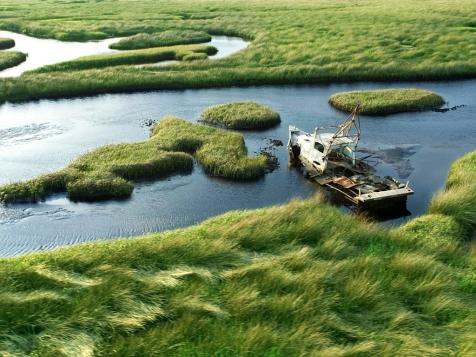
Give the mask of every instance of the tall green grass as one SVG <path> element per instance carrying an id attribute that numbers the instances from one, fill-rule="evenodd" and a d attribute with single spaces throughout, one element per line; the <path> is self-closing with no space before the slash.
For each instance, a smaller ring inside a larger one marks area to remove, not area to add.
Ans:
<path id="1" fill-rule="evenodd" d="M 460 231 L 470 227 L 453 221 L 451 211 L 429 214 L 427 224 L 421 219 L 412 221 L 402 228 L 389 230 L 345 214 L 316 198 L 297 200 L 284 205 L 256 210 L 230 212 L 189 228 L 133 239 L 93 243 L 20 257 L 0 260 L 0 350 L 10 354 L 130 356 L 251 356 L 381 356 L 471 356 L 475 354 L 476 324 L 476 251 L 465 248 Z M 463 175 L 473 175 L 476 171 L 474 152 L 455 163 L 450 174 L 446 195 L 450 195 Z M 475 196 L 465 196 L 464 207 L 476 206 Z M 444 240 L 433 239 L 437 231 Z"/>
<path id="2" fill-rule="evenodd" d="M 68 68 L 52 77 L 38 74 L 0 81 L 0 101 L 85 95 L 97 93 L 156 89 L 212 87 L 291 83 L 312 83 L 371 80 L 388 81 L 475 78 L 476 68 L 474 32 L 460 29 L 469 28 L 476 15 L 474 0 L 463 0 L 455 3 L 433 0 L 420 1 L 402 0 L 387 1 L 367 0 L 361 2 L 321 0 L 295 0 L 291 4 L 282 0 L 234 0 L 223 2 L 208 0 L 189 1 L 177 0 L 156 5 L 155 1 L 119 2 L 85 0 L 81 5 L 70 3 L 55 4 L 36 0 L 29 0 L 19 3 L 13 0 L 4 0 L 0 27 L 42 37 L 74 36 L 84 38 L 123 36 L 183 29 L 225 35 L 238 35 L 252 40 L 252 44 L 246 49 L 228 58 L 217 61 L 198 61 L 168 68 L 114 69 L 70 74 L 73 68 Z M 56 90 L 57 83 L 61 83 L 62 91 Z"/>
<path id="3" fill-rule="evenodd" d="M 93 68 L 99 68 L 135 64 L 140 64 L 153 63 L 170 60 L 191 60 L 190 55 L 199 55 L 201 59 L 205 59 L 210 55 L 217 54 L 217 50 L 214 46 L 200 45 L 186 45 L 184 46 L 177 46 L 165 47 L 137 50 L 133 50 L 121 53 L 112 53 L 81 57 L 75 60 L 45 66 L 31 72 L 34 73 L 48 73 L 62 71 L 72 71 L 83 70 Z"/>
<path id="4" fill-rule="evenodd" d="M 0 51 L 0 71 L 8 68 L 13 67 L 18 65 L 26 60 L 27 56 L 26 54 L 18 51 Z"/>
<path id="5" fill-rule="evenodd" d="M 15 46 L 15 42 L 13 39 L 9 38 L 0 38 L 0 50 L 3 50 L 12 48 Z"/>
<path id="6" fill-rule="evenodd" d="M 201 114 L 202 121 L 209 124 L 226 127 L 232 129 L 265 129 L 276 125 L 280 123 L 280 118 L 279 114 L 268 107 L 254 102 L 233 102 L 231 103 L 226 103 L 209 107 Z"/>
<path id="7" fill-rule="evenodd" d="M 125 50 L 130 50 L 166 46 L 170 46 L 192 44 L 202 43 L 211 41 L 211 36 L 205 32 L 201 31 L 179 30 L 170 30 L 152 34 L 142 33 L 122 39 L 117 42 L 110 45 L 110 49 Z"/>
<path id="8" fill-rule="evenodd" d="M 444 104 L 444 99 L 439 95 L 430 91 L 410 88 L 403 88 L 401 89 L 391 89 L 343 92 L 332 95 L 329 99 L 329 103 L 336 108 L 348 112 L 352 112 L 358 104 L 360 106 L 360 114 L 377 115 L 426 110 L 437 108 Z"/>
<path id="9" fill-rule="evenodd" d="M 256 179 L 264 175 L 267 162 L 264 156 L 252 157 L 248 156 L 244 140 L 242 135 L 191 123 L 172 117 L 166 117 L 153 127 L 150 139 L 138 143 L 106 145 L 90 152 L 73 161 L 64 169 L 26 181 L 11 183 L 0 186 L 0 202 L 37 201 L 52 193 L 67 191 L 70 199 L 77 201 L 87 201 L 128 198 L 132 193 L 134 181 L 159 178 L 173 174 L 190 172 L 193 165 L 191 154 L 195 155 L 208 174 L 215 176 L 239 180 Z"/>

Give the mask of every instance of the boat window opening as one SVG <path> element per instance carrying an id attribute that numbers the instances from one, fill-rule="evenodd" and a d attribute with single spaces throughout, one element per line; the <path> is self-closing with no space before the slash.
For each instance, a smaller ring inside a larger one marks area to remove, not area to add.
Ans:
<path id="1" fill-rule="evenodd" d="M 324 147 L 321 143 L 317 142 L 315 144 L 315 150 L 316 148 L 319 152 L 323 153 L 324 151 Z"/>

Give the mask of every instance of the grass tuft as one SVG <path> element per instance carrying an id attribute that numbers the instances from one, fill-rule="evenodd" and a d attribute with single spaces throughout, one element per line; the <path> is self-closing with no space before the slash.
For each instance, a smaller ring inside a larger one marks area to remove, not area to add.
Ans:
<path id="1" fill-rule="evenodd" d="M 0 71 L 8 68 L 16 66 L 23 62 L 27 59 L 27 54 L 17 51 L 0 51 Z"/>
<path id="2" fill-rule="evenodd" d="M 15 46 L 15 42 L 13 39 L 9 38 L 0 38 L 0 50 L 3 50 L 12 48 Z"/>
<path id="3" fill-rule="evenodd" d="M 202 112 L 201 117 L 203 122 L 214 125 L 231 129 L 265 129 L 276 125 L 280 123 L 280 116 L 269 107 L 253 102 L 233 102 L 212 106 Z"/>
<path id="4" fill-rule="evenodd" d="M 411 89 L 395 89 L 373 90 L 346 92 L 338 93 L 330 97 L 329 102 L 332 106 L 343 111 L 350 112 L 359 104 L 361 105 L 360 113 L 370 115 L 380 115 L 404 112 L 422 111 L 437 108 L 443 105 L 444 101 L 442 97 L 432 92 L 424 90 Z"/>

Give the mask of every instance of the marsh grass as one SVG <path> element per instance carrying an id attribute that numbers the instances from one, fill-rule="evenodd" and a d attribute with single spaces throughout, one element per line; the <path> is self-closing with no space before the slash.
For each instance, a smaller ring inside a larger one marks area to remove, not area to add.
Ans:
<path id="1" fill-rule="evenodd" d="M 185 61 L 191 61 L 204 60 L 208 58 L 208 55 L 205 53 L 200 53 L 196 52 L 198 53 L 191 53 L 184 56 L 183 56 L 182 60 Z"/>
<path id="2" fill-rule="evenodd" d="M 62 71 L 74 71 L 95 68 L 100 68 L 124 65 L 154 63 L 162 61 L 173 60 L 187 60 L 192 58 L 190 56 L 196 55 L 201 59 L 205 59 L 210 55 L 216 54 L 217 50 L 215 47 L 206 45 L 187 45 L 183 46 L 175 46 L 136 50 L 118 53 L 102 54 L 98 55 L 81 57 L 74 60 L 45 66 L 29 73 L 46 73 Z"/>
<path id="3" fill-rule="evenodd" d="M 211 41 L 211 36 L 205 32 L 201 31 L 181 30 L 170 30 L 152 34 L 142 33 L 122 39 L 119 41 L 110 45 L 110 49 L 125 50 L 130 50 L 166 46 L 170 46 L 192 44 L 202 43 Z"/>
<path id="4" fill-rule="evenodd" d="M 12 48 L 15 46 L 15 42 L 13 39 L 9 38 L 0 38 L 0 50 L 3 50 Z"/>
<path id="5" fill-rule="evenodd" d="M 432 213 L 399 229 L 387 230 L 343 213 L 316 197 L 306 200 L 296 200 L 284 205 L 255 210 L 230 212 L 192 227 L 133 239 L 97 242 L 0 261 L 0 350 L 13 354 L 58 355 L 144 356 L 151 355 L 192 356 L 226 355 L 241 356 L 429 355 L 452 355 L 471 356 L 474 352 L 476 320 L 476 262 L 463 247 L 460 224 L 444 213 Z M 454 164 L 448 183 L 447 194 L 455 187 L 459 169 L 463 167 L 476 171 L 471 161 L 476 157 L 474 153 Z M 188 130 L 188 123 L 167 119 L 165 127 L 155 127 L 157 135 L 170 124 L 178 131 Z M 196 148 L 197 144 L 169 139 L 164 146 Z M 466 196 L 466 201 L 476 204 L 475 196 Z M 427 237 L 435 232 L 440 238 Z"/>
<path id="6" fill-rule="evenodd" d="M 57 6 L 53 3 L 35 0 L 24 1 L 4 0 L 0 28 L 29 34 L 40 37 L 94 39 L 100 37 L 128 36 L 140 33 L 159 33 L 167 30 L 180 29 L 206 32 L 213 35 L 240 36 L 253 41 L 249 47 L 228 58 L 217 61 L 196 61 L 167 68 L 143 69 L 106 68 L 98 71 L 72 73 L 69 68 L 52 76 L 38 73 L 0 81 L 0 101 L 92 95 L 98 93 L 136 91 L 155 89 L 197 88 L 272 84 L 345 82 L 366 80 L 395 81 L 475 78 L 476 66 L 474 32 L 460 30 L 461 26 L 472 30 L 475 16 L 474 0 L 461 0 L 456 7 L 452 2 L 435 1 L 390 0 L 383 2 L 375 0 L 366 1 L 356 6 L 351 2 L 295 0 L 291 5 L 276 0 L 226 1 L 199 0 L 192 3 L 179 0 L 157 6 L 154 0 L 115 3 L 113 13 L 109 1 L 88 1 L 79 6 L 73 2 Z"/>
<path id="7" fill-rule="evenodd" d="M 253 102 L 249 101 L 247 102 L 238 102 L 226 103 L 210 107 L 201 113 L 201 117 L 203 122 L 214 125 L 232 129 L 267 129 L 280 123 L 280 116 L 269 107 Z"/>
<path id="8" fill-rule="evenodd" d="M 330 97 L 329 102 L 332 106 L 343 111 L 352 112 L 358 104 L 360 106 L 360 113 L 370 115 L 381 115 L 404 112 L 423 111 L 438 108 L 444 104 L 444 99 L 439 95 L 430 91 L 410 88 L 404 88 L 402 89 L 394 89 L 372 90 L 345 92 L 335 94 Z"/>
<path id="9" fill-rule="evenodd" d="M 435 195 L 430 204 L 429 213 L 442 214 L 453 218 L 459 225 L 465 229 L 467 238 L 471 238 L 476 226 L 476 152 L 471 152 L 459 159 L 451 166 L 445 190 Z"/>
<path id="10" fill-rule="evenodd" d="M 166 117 L 153 127 L 151 137 L 147 140 L 139 143 L 106 145 L 79 157 L 62 170 L 26 181 L 7 184 L 0 186 L 0 202 L 37 201 L 54 192 L 67 192 L 71 200 L 80 201 L 92 201 L 106 199 L 120 199 L 129 197 L 132 193 L 135 181 L 161 178 L 169 175 L 191 172 L 193 165 L 193 159 L 191 155 L 195 155 L 208 174 L 220 177 L 237 180 L 247 180 L 258 179 L 264 175 L 266 166 L 266 158 L 262 156 L 252 157 L 248 156 L 243 136 L 239 134 L 195 124 L 173 117 Z"/>
<path id="11" fill-rule="evenodd" d="M 0 71 L 8 68 L 16 66 L 25 61 L 27 57 L 28 56 L 24 53 L 16 51 L 0 51 Z"/>

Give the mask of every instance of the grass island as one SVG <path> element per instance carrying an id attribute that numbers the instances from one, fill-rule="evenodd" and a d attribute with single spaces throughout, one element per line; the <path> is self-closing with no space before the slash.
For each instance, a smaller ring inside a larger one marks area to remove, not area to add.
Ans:
<path id="1" fill-rule="evenodd" d="M 441 107 L 445 102 L 441 96 L 433 92 L 421 89 L 407 88 L 393 89 L 371 90 L 344 92 L 335 94 L 329 98 L 329 103 L 334 107 L 342 111 L 351 112 L 358 105 L 360 105 L 360 113 L 370 115 L 381 115 L 405 112 L 409 112 L 429 110 Z"/>
<path id="2" fill-rule="evenodd" d="M 272 127 L 280 123 L 280 115 L 267 106 L 259 104 L 255 102 L 248 101 L 246 102 L 234 102 L 221 104 L 212 106 L 203 111 L 201 115 L 201 119 L 205 123 L 231 129 L 245 130 L 264 129 Z"/>

